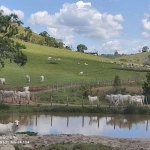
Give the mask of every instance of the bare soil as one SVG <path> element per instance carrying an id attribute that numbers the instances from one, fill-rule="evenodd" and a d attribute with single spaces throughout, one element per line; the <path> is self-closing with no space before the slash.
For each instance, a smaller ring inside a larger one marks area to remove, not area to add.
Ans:
<path id="1" fill-rule="evenodd" d="M 147 138 L 143 139 L 138 139 L 140 138 L 134 139 L 117 138 L 113 138 L 101 136 L 85 136 L 81 134 L 63 134 L 59 135 L 53 135 L 35 136 L 31 136 L 23 135 L 22 140 L 23 141 L 29 141 L 29 144 L 23 144 L 25 145 L 20 144 L 20 146 L 22 146 L 29 147 L 33 149 L 41 147 L 46 147 L 52 144 L 61 143 L 61 144 L 68 143 L 91 143 L 95 144 L 100 143 L 103 145 L 109 146 L 113 148 L 111 149 L 118 150 L 150 150 L 150 139 Z"/>

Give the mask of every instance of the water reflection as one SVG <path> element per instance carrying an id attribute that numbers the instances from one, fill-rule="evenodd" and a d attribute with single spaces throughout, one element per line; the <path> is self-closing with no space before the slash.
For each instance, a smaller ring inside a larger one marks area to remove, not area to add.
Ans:
<path id="1" fill-rule="evenodd" d="M 26 131 L 31 131 L 38 132 L 39 135 L 52 134 L 80 134 L 89 135 L 108 136 L 112 137 L 133 138 L 143 138 L 150 137 L 150 131 L 149 126 L 150 116 L 141 115 L 105 115 L 93 114 L 95 115 L 87 114 L 64 114 L 54 113 L 56 114 L 48 113 L 41 113 L 31 114 L 25 113 L 27 114 L 18 114 L 4 115 L 0 115 L 0 122 L 3 123 L 13 122 L 16 119 L 20 121 L 20 124 L 18 130 L 19 132 Z"/>

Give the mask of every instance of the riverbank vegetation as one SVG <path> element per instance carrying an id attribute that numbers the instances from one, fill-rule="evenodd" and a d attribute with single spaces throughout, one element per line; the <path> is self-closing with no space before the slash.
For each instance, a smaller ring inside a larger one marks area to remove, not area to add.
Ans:
<path id="1" fill-rule="evenodd" d="M 57 112 L 74 113 L 94 113 L 111 114 L 142 114 L 149 115 L 150 113 L 150 108 L 146 106 L 137 106 L 139 107 L 132 105 L 128 105 L 124 107 L 114 107 L 102 106 L 98 107 L 94 106 L 93 107 L 89 106 L 84 107 L 74 106 L 70 106 L 62 105 L 64 106 L 52 105 L 54 106 L 46 105 L 38 105 L 34 106 L 30 105 L 25 105 L 17 106 L 5 104 L 0 103 L 0 113 L 16 113 L 35 112 Z"/>
<path id="2" fill-rule="evenodd" d="M 112 148 L 108 146 L 105 146 L 101 144 L 84 143 L 63 143 L 61 144 L 51 144 L 53 145 L 46 147 L 42 147 L 34 150 L 112 150 Z M 21 147 L 21 148 L 17 145 L 13 146 L 15 147 L 15 150 L 30 150 L 30 148 L 25 148 Z"/>

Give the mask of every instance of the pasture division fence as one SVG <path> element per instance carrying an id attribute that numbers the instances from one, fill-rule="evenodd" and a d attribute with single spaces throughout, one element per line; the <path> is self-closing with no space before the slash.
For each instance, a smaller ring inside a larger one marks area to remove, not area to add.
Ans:
<path id="1" fill-rule="evenodd" d="M 90 85 L 92 87 L 109 86 L 113 86 L 114 81 L 112 78 L 111 80 L 105 79 L 92 79 L 90 80 L 86 80 L 78 81 L 63 83 L 62 84 L 58 83 L 51 84 L 47 86 L 37 86 L 31 85 L 30 87 L 30 91 L 43 91 L 41 90 L 45 91 L 46 90 L 55 91 L 63 89 L 64 91 L 68 88 L 77 87 L 86 85 Z M 121 79 L 121 83 L 122 87 L 124 85 L 128 85 L 132 86 L 139 85 L 141 81 L 142 82 L 146 81 L 146 79 L 142 78 L 129 78 L 125 79 Z M 8 87 L 4 85 L 0 85 L 0 90 L 12 90 L 12 88 L 8 88 Z M 17 87 L 13 88 L 13 90 L 19 91 L 23 91 L 23 87 Z"/>
<path id="2" fill-rule="evenodd" d="M 84 107 L 85 106 L 89 106 L 90 104 L 88 99 L 87 101 L 87 98 L 83 96 L 80 97 L 80 101 L 76 104 L 72 101 L 72 98 L 67 95 L 68 96 L 64 96 L 60 98 L 62 99 L 60 101 L 59 98 L 57 95 L 51 95 L 50 93 L 49 98 L 48 100 L 47 98 L 47 102 L 46 104 L 50 106 L 57 105 L 69 106 L 73 105 L 80 106 Z M 45 104 L 40 102 L 42 97 L 38 96 L 35 96 L 35 101 L 36 105 Z M 96 102 L 93 106 L 97 106 Z M 85 102 L 86 100 L 86 104 Z"/>

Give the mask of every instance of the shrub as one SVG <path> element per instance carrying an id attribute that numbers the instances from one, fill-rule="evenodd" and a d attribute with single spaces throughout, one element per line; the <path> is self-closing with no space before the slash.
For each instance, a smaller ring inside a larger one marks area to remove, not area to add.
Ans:
<path id="1" fill-rule="evenodd" d="M 134 105 L 129 105 L 124 109 L 124 113 L 127 114 L 136 114 L 136 106 Z"/>
<path id="2" fill-rule="evenodd" d="M 8 109 L 6 110 L 10 109 L 10 106 L 2 103 L 1 101 L 0 103 L 0 109 Z"/>

